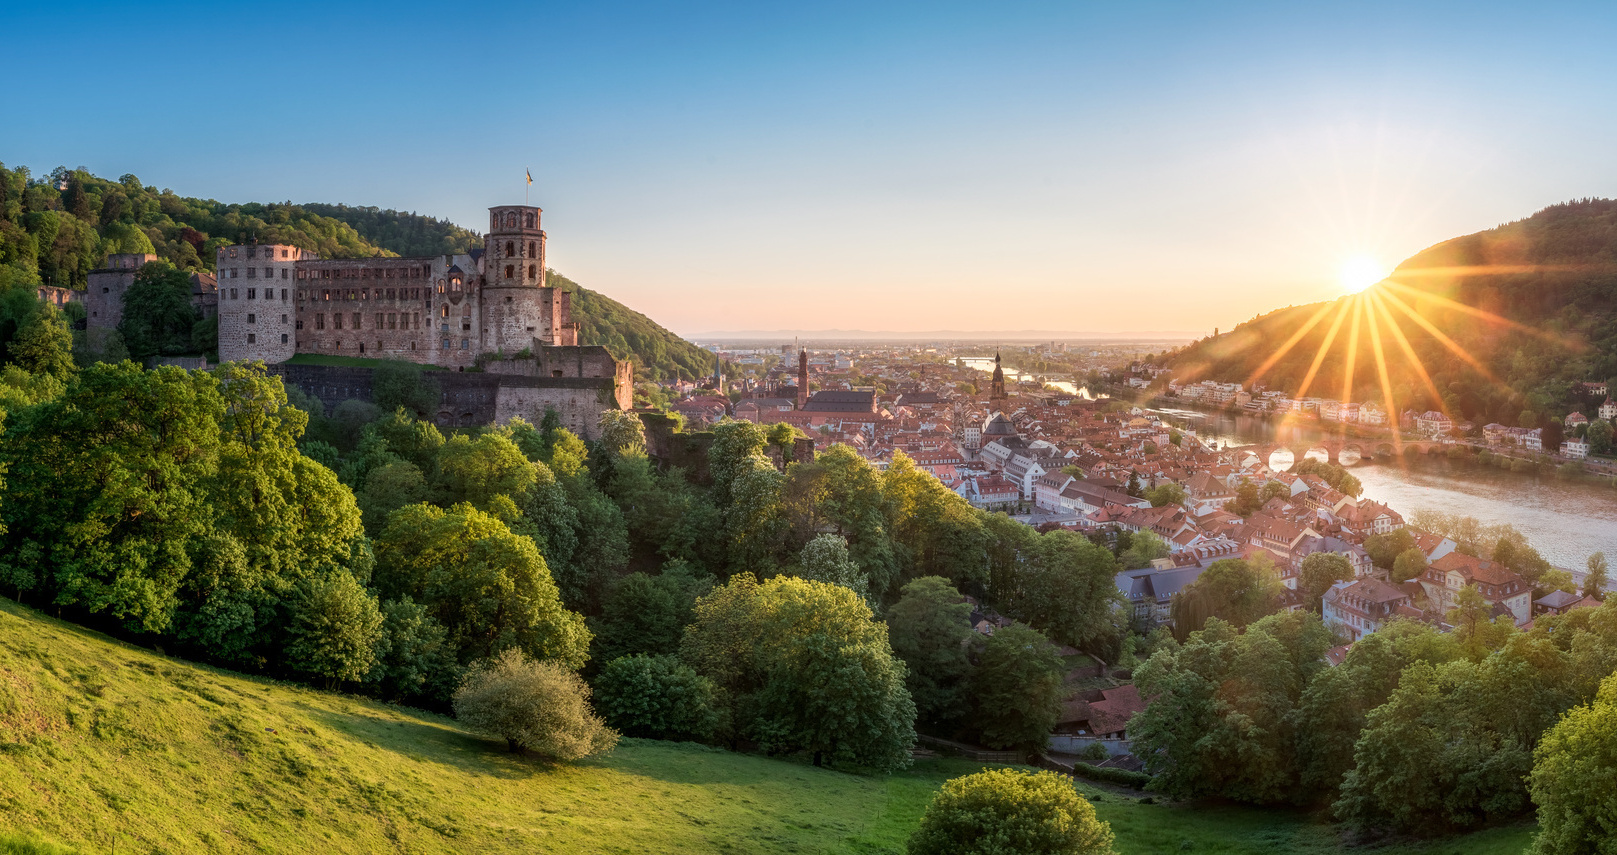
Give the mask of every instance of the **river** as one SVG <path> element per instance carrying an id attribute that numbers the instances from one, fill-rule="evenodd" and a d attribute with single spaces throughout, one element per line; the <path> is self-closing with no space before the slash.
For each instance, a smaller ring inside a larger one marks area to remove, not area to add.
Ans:
<path id="1" fill-rule="evenodd" d="M 1079 387 L 1071 382 L 1045 379 L 1044 385 L 1072 395 L 1079 396 L 1089 400 L 1095 400 L 1086 387 Z M 994 366 L 994 359 L 985 357 L 958 357 L 957 361 L 966 367 L 991 374 Z M 1023 373 L 1018 369 L 1001 362 L 1001 368 L 1008 383 L 1029 382 L 1037 382 L 1039 378 L 1034 375 Z"/>
<path id="2" fill-rule="evenodd" d="M 1582 571 L 1588 555 L 1598 550 L 1617 560 L 1617 491 L 1608 486 L 1510 472 L 1484 467 L 1437 460 L 1418 462 L 1408 469 L 1392 461 L 1363 462 L 1350 468 L 1364 487 L 1364 495 L 1388 505 L 1409 518 L 1418 510 L 1429 509 L 1475 517 L 1485 524 L 1507 523 L 1516 527 L 1555 566 Z M 1187 422 L 1205 440 L 1221 442 L 1227 447 L 1274 441 L 1279 428 L 1270 420 L 1224 414 L 1204 414 Z M 1287 439 L 1315 439 L 1326 435 L 1317 429 L 1294 425 L 1286 427 Z"/>

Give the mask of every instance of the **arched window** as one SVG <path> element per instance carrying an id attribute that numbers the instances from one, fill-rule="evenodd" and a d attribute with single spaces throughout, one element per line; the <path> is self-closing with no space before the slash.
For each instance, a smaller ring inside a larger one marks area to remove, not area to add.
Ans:
<path id="1" fill-rule="evenodd" d="M 505 265 L 505 277 L 509 279 L 514 277 L 514 265 Z"/>
<path id="2" fill-rule="evenodd" d="M 530 257 L 537 257 L 536 242 L 534 241 L 528 241 L 528 253 Z"/>
<path id="3" fill-rule="evenodd" d="M 529 266 L 528 275 L 529 279 L 536 280 L 536 269 L 537 271 L 536 265 L 530 264 Z"/>
<path id="4" fill-rule="evenodd" d="M 444 304 L 441 308 L 441 317 L 448 318 L 448 306 Z"/>
<path id="5" fill-rule="evenodd" d="M 536 225 L 536 215 L 532 212 L 528 212 L 526 215 L 526 226 L 533 229 Z"/>
<path id="6" fill-rule="evenodd" d="M 505 244 L 505 254 L 507 258 L 515 255 L 514 242 L 508 240 Z"/>
<path id="7" fill-rule="evenodd" d="M 490 230 L 496 230 L 499 226 L 499 216 L 497 213 L 491 212 Z"/>
<path id="8" fill-rule="evenodd" d="M 506 218 L 506 224 L 507 228 L 517 228 L 517 216 L 514 212 L 508 214 Z"/>

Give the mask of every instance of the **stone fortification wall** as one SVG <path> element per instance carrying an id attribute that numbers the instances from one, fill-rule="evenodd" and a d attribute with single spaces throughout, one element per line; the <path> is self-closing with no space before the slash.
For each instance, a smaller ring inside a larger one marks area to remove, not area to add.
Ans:
<path id="1" fill-rule="evenodd" d="M 382 258 L 308 261 L 298 265 L 295 291 L 297 351 L 304 353 L 393 359 L 452 367 L 470 366 L 476 357 L 471 343 L 476 331 L 467 327 L 475 324 L 476 276 L 464 271 L 475 266 L 468 255 L 413 258 Z"/>
<path id="2" fill-rule="evenodd" d="M 442 396 L 433 420 L 442 427 L 465 427 L 504 422 L 517 415 L 537 425 L 548 408 L 557 410 L 563 426 L 587 439 L 596 439 L 601 412 L 618 408 L 612 378 L 547 378 L 479 372 L 445 372 L 431 372 L 430 379 L 438 385 Z M 372 378 L 374 369 L 280 364 L 267 366 L 271 373 L 281 376 L 284 382 L 321 401 L 329 409 L 349 399 L 371 401 L 373 389 Z"/>
<path id="3" fill-rule="evenodd" d="M 498 378 L 500 383 L 494 421 L 503 423 L 513 417 L 520 417 L 537 424 L 548 409 L 556 409 L 563 427 L 588 440 L 598 439 L 600 414 L 606 410 L 619 409 L 610 380 L 583 378 L 537 378 L 506 375 L 490 375 Z"/>
<path id="4" fill-rule="evenodd" d="M 108 256 L 101 267 L 90 272 L 84 298 L 87 330 L 114 330 L 121 322 L 124 294 L 133 283 L 136 272 L 146 263 L 157 260 L 157 256 L 152 254 L 114 254 Z"/>

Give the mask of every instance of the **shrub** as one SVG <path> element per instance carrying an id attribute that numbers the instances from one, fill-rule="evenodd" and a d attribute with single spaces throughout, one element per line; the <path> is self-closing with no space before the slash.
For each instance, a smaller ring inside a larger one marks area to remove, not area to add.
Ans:
<path id="1" fill-rule="evenodd" d="M 1089 763 L 1098 764 L 1107 760 L 1110 755 L 1103 743 L 1097 742 L 1092 742 L 1081 752 L 1080 756 Z"/>
<path id="2" fill-rule="evenodd" d="M 919 827 L 908 841 L 908 855 L 998 855 L 1002 853 L 1050 853 L 1054 855 L 1104 855 L 1112 852 L 1113 834 L 1108 824 L 1097 819 L 1092 805 L 1079 796 L 1069 781 L 1051 772 L 1030 773 L 1005 769 L 989 770 L 948 781 L 926 811 Z"/>
<path id="3" fill-rule="evenodd" d="M 1152 780 L 1152 776 L 1143 772 L 1138 772 L 1122 769 L 1096 766 L 1086 763 L 1075 763 L 1073 775 L 1090 780 L 1143 790 Z"/>
<path id="4" fill-rule="evenodd" d="M 452 700 L 456 717 L 471 729 L 507 740 L 510 751 L 525 749 L 556 760 L 574 760 L 610 750 L 616 743 L 619 735 L 601 722 L 589 708 L 590 689 L 579 677 L 554 662 L 534 662 L 515 647 L 493 658 L 474 664 Z"/>

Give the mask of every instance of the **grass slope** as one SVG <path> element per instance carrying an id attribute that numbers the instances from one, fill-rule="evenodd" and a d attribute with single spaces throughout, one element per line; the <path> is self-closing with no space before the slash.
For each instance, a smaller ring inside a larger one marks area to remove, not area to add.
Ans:
<path id="1" fill-rule="evenodd" d="M 466 734 L 445 718 L 186 663 L 107 639 L 0 599 L 0 853 L 60 852 L 42 841 L 77 847 L 78 852 L 292 852 L 897 853 L 941 781 L 978 768 L 960 760 L 927 760 L 902 774 L 871 778 L 691 745 L 629 740 L 607 758 L 556 768 L 504 753 L 497 743 Z M 1083 785 L 1117 833 L 1119 852 L 1324 853 L 1340 851 L 1336 831 L 1297 815 L 1228 807 L 1152 805 Z M 1527 829 L 1504 829 L 1432 845 L 1355 851 L 1423 855 L 1521 853 L 1528 841 Z"/>

